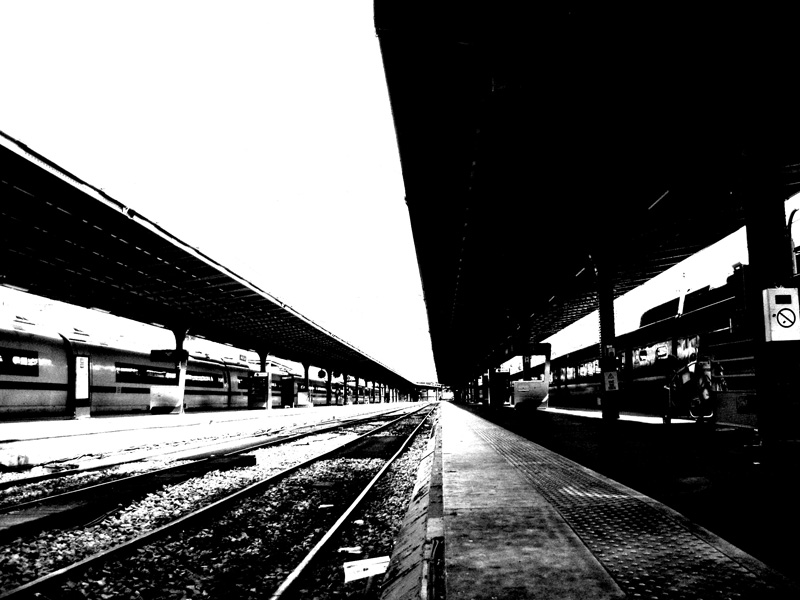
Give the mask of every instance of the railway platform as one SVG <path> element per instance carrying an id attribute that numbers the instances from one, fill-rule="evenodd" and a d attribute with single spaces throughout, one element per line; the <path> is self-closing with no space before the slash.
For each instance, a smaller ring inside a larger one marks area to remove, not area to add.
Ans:
<path id="1" fill-rule="evenodd" d="M 441 403 L 441 477 L 443 502 L 444 564 L 447 600 L 547 598 L 639 598 L 662 599 L 685 598 L 800 598 L 798 585 L 744 551 L 659 502 L 465 410 L 449 403 Z"/>

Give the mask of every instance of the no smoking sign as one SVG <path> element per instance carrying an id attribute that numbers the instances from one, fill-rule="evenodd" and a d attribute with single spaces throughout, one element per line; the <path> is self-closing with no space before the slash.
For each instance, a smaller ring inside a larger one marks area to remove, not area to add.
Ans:
<path id="1" fill-rule="evenodd" d="M 800 304 L 798 300 L 798 291 L 794 288 L 770 288 L 763 291 L 766 341 L 793 341 L 800 340 L 800 322 L 797 321 L 800 314 Z"/>
<path id="2" fill-rule="evenodd" d="M 776 320 L 779 326 L 784 328 L 788 328 L 795 324 L 796 320 L 796 316 L 795 312 L 791 309 L 787 308 L 781 308 L 776 315 Z"/>

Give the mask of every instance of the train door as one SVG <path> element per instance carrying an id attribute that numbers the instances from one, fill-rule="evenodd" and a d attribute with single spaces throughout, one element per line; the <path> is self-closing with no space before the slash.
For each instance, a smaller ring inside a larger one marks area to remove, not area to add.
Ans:
<path id="1" fill-rule="evenodd" d="M 298 388 L 298 382 L 293 376 L 285 376 L 281 381 L 281 406 L 284 408 L 293 408 L 297 402 Z"/>
<path id="2" fill-rule="evenodd" d="M 67 380 L 66 417 L 85 418 L 91 416 L 91 359 L 89 346 L 79 341 L 71 340 L 60 333 L 59 335 L 63 341 L 66 356 Z"/>
<path id="3" fill-rule="evenodd" d="M 81 354 L 73 356 L 73 373 L 71 394 L 74 408 L 74 418 L 80 418 L 90 417 L 91 409 L 91 397 L 90 384 L 91 362 L 90 356 Z"/>
<path id="4" fill-rule="evenodd" d="M 490 403 L 493 408 L 501 408 L 505 403 L 509 401 L 510 395 L 509 389 L 510 387 L 510 372 L 501 371 L 491 372 L 489 384 L 490 391 L 489 392 Z"/>
<path id="5" fill-rule="evenodd" d="M 224 384 L 227 392 L 226 405 L 227 410 L 233 408 L 233 397 L 234 393 L 233 378 L 231 375 L 230 369 L 226 363 L 223 363 L 222 367 Z"/>

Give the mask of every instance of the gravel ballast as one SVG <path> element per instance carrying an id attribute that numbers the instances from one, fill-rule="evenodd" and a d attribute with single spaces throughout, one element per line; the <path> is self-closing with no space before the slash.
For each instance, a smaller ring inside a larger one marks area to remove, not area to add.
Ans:
<path id="1" fill-rule="evenodd" d="M 315 464 L 311 476 L 296 474 L 268 491 L 245 501 L 242 508 L 213 525 L 141 548 L 119 564 L 125 565 L 114 572 L 111 561 L 80 581 L 69 582 L 49 597 L 144 598 L 214 597 L 225 586 L 219 587 L 220 572 L 227 581 L 235 573 L 248 573 L 238 586 L 237 597 L 258 597 L 271 586 L 275 587 L 294 566 L 292 562 L 304 553 L 336 518 L 348 491 L 363 486 L 383 464 L 383 459 L 338 459 Z M 0 592 L 4 592 L 99 552 L 119 545 L 213 502 L 219 498 L 349 441 L 375 426 L 364 424 L 346 433 L 332 432 L 253 452 L 258 462 L 257 466 L 208 473 L 203 477 L 168 486 L 127 507 L 120 507 L 95 525 L 66 531 L 50 531 L 29 539 L 18 539 L 0 548 Z M 251 591 L 249 580 L 254 574 L 252 564 L 240 565 L 237 556 L 250 557 L 260 565 L 276 565 L 254 585 L 258 593 Z M 190 565 L 201 559 L 208 562 L 199 572 Z M 286 556 L 287 565 L 280 567 L 276 556 Z M 260 515 L 258 522 L 246 525 L 251 515 Z M 139 571 L 129 570 L 132 561 L 138 561 Z M 394 434 L 402 427 L 397 425 L 391 428 Z M 221 569 L 219 565 L 239 565 Z M 257 501 L 257 508 L 247 508 Z"/>
<path id="2" fill-rule="evenodd" d="M 103 521 L 93 526 L 71 530 L 46 532 L 32 538 L 18 539 L 0 547 L 0 591 L 11 589 L 105 549 L 118 545 L 144 533 L 151 531 L 185 514 L 211 503 L 222 496 L 277 473 L 356 437 L 357 433 L 317 435 L 312 442 L 307 438 L 294 443 L 253 451 L 258 462 L 257 466 L 223 471 L 211 471 L 201 478 L 189 480 L 157 491 L 111 515 Z"/>

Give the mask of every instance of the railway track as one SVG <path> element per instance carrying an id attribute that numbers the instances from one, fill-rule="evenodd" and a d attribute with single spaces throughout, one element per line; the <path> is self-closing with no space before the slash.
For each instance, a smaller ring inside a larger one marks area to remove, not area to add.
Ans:
<path id="1" fill-rule="evenodd" d="M 286 436 L 287 428 L 294 433 L 313 430 L 330 425 L 334 426 L 338 423 L 347 423 L 371 416 L 361 417 L 332 418 L 319 422 L 305 423 L 289 428 L 284 425 L 271 429 L 260 429 L 251 434 L 239 434 L 232 436 L 228 433 L 221 435 L 208 435 L 183 441 L 162 441 L 144 451 L 140 447 L 126 448 L 112 453 L 102 452 L 97 456 L 72 457 L 49 462 L 41 467 L 48 469 L 47 473 L 25 476 L 20 476 L 13 473 L 4 473 L 5 480 L 0 480 L 0 490 L 31 484 L 54 479 L 59 479 L 112 467 L 151 460 L 155 458 L 170 457 L 174 459 L 191 459 L 194 451 L 200 452 L 204 450 L 236 443 L 241 440 Z M 403 410 L 403 407 L 375 411 L 370 415 L 387 414 Z M 76 467 L 64 467 L 82 459 L 87 465 Z M 5 443 L 2 447 L 7 453 L 13 448 L 14 443 Z M 15 443 L 28 444 L 31 440 L 20 440 Z M 230 429 L 231 422 L 220 423 Z M 223 453 L 217 450 L 216 454 Z"/>
<path id="2" fill-rule="evenodd" d="M 52 590 L 61 582 L 72 579 L 105 563 L 136 552 L 160 539 L 176 535 L 187 528 L 195 528 L 204 521 L 230 510 L 233 505 L 256 495 L 269 494 L 268 490 L 302 469 L 308 469 L 321 461 L 332 460 L 345 461 L 368 462 L 373 459 L 352 458 L 353 453 L 377 453 L 393 444 L 403 443 L 394 436 L 380 435 L 388 429 L 399 426 L 401 422 L 410 418 L 409 414 L 415 415 L 427 407 L 423 406 L 414 411 L 374 428 L 350 441 L 336 444 L 332 448 L 304 460 L 215 500 L 211 504 L 170 519 L 167 523 L 143 534 L 134 536 L 124 542 L 98 552 L 15 587 L 6 586 L 0 598 L 13 597 L 48 597 L 46 590 Z M 278 495 L 278 501 L 288 512 L 285 490 Z M 307 495 L 307 486 L 300 485 L 300 496 Z M 311 489 L 316 489 L 319 480 L 312 479 Z M 69 589 L 56 593 L 54 597 L 62 597 Z M 347 464 L 343 472 L 352 472 L 352 465 Z M 338 491 L 338 484 L 331 484 L 332 491 Z M 376 436 L 383 437 L 384 441 L 374 442 Z M 22 549 L 11 559 L 12 566 L 14 557 L 26 551 Z M 349 450 L 350 455 L 346 457 L 342 454 Z M 169 507 L 159 506 L 164 509 Z"/>
<path id="3" fill-rule="evenodd" d="M 160 487 L 181 482 L 193 477 L 199 477 L 211 471 L 256 465 L 254 456 L 246 456 L 252 451 L 369 423 L 389 417 L 403 409 L 393 409 L 364 417 L 307 424 L 292 431 L 273 435 L 255 435 L 233 442 L 229 441 L 220 445 L 216 443 L 183 451 L 179 464 L 149 470 L 129 476 L 111 474 L 109 481 L 77 485 L 72 489 L 14 504 L 0 504 L 0 544 L 19 535 L 29 535 L 55 525 L 64 528 L 87 523 L 104 514 L 120 503 L 137 499 Z M 33 485 L 39 482 L 40 478 L 35 478 L 26 485 Z"/>
<path id="4" fill-rule="evenodd" d="M 303 557 L 297 565 L 270 596 L 270 600 L 277 600 L 297 597 L 298 589 L 316 561 L 327 551 L 329 551 L 332 543 L 349 518 L 354 514 L 368 495 L 375 487 L 388 470 L 408 446 L 424 423 L 422 419 L 417 426 L 405 436 L 400 436 L 400 444 L 394 444 L 397 448 L 347 507 L 310 550 Z M 393 445 L 387 444 L 387 447 L 394 449 Z M 385 556 L 387 566 L 389 556 Z M 303 596 L 309 591 L 305 589 Z M 379 560 L 384 557 L 374 557 Z M 357 564 L 353 567 L 358 570 Z"/>

